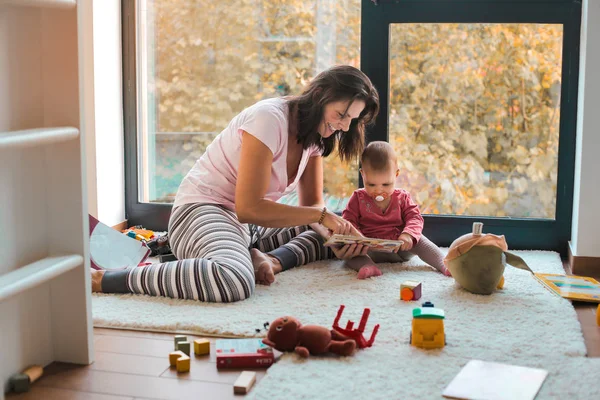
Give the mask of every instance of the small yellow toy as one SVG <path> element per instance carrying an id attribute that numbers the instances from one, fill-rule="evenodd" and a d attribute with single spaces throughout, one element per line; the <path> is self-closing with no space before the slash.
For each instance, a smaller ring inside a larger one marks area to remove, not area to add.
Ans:
<path id="1" fill-rule="evenodd" d="M 194 340 L 194 353 L 197 355 L 205 355 L 210 353 L 210 341 L 205 339 L 198 339 Z"/>
<path id="2" fill-rule="evenodd" d="M 435 308 L 431 302 L 424 302 L 421 307 L 414 308 L 413 312 L 412 331 L 410 335 L 410 344 L 417 347 L 426 349 L 441 348 L 445 346 L 446 340 L 444 329 L 444 321 L 445 315 L 442 309 Z"/>
<path id="3" fill-rule="evenodd" d="M 191 358 L 181 351 L 174 351 L 169 354 L 169 361 L 171 367 L 176 367 L 177 372 L 190 372 L 190 362 Z"/>

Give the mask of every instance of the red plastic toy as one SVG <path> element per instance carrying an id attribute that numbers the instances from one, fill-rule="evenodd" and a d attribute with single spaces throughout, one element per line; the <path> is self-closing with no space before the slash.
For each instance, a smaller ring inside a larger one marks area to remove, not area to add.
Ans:
<path id="1" fill-rule="evenodd" d="M 359 325 L 357 329 L 352 329 L 354 324 L 352 321 L 348 320 L 345 328 L 340 328 L 339 321 L 342 315 L 345 306 L 341 305 L 333 324 L 333 330 L 349 338 L 354 340 L 359 348 L 371 347 L 374 341 L 380 325 L 376 324 L 370 338 L 368 341 L 363 337 L 364 330 L 370 314 L 370 309 L 365 307 Z"/>

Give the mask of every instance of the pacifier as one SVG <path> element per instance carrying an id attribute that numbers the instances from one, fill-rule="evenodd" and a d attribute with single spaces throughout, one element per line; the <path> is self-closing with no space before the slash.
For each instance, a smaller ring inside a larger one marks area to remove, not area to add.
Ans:
<path id="1" fill-rule="evenodd" d="M 379 202 L 383 201 L 389 197 L 390 196 L 386 193 L 381 193 L 374 196 L 374 199 Z"/>

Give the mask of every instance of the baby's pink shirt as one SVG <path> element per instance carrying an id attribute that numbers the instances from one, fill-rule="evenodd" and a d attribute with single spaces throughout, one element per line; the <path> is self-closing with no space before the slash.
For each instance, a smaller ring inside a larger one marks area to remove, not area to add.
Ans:
<path id="1" fill-rule="evenodd" d="M 273 155 L 269 186 L 264 198 L 270 200 L 275 201 L 295 190 L 311 156 L 321 156 L 319 148 L 315 146 L 303 150 L 298 170 L 294 180 L 288 187 L 287 165 L 288 131 L 288 106 L 285 100 L 281 98 L 274 98 L 261 101 L 247 108 L 237 115 L 206 149 L 204 153 L 185 177 L 180 185 L 174 203 L 174 207 L 190 203 L 205 203 L 222 205 L 235 212 L 235 190 L 237 182 L 241 150 L 242 131 L 248 132 L 267 146 Z"/>
<path id="2" fill-rule="evenodd" d="M 391 195 L 391 199 L 389 204 L 385 211 L 378 207 L 372 197 L 368 195 L 365 189 L 359 189 L 354 191 L 345 209 L 342 214 L 343 218 L 352 223 L 364 236 L 375 238 L 396 240 L 403 233 L 409 233 L 414 239 L 414 245 L 418 242 L 422 234 L 424 220 L 417 205 L 406 190 L 400 189 L 395 189 Z"/>

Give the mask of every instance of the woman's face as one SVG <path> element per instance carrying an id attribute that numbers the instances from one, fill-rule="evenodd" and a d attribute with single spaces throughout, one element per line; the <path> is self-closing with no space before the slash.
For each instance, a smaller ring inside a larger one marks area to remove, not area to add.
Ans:
<path id="1" fill-rule="evenodd" d="M 358 118 L 360 114 L 364 109 L 366 104 L 363 100 L 354 100 L 350 105 L 350 101 L 338 101 L 329 103 L 325 105 L 324 114 L 323 119 L 318 129 L 319 134 L 324 138 L 328 138 L 338 130 L 345 132 L 348 131 L 352 120 Z"/>

